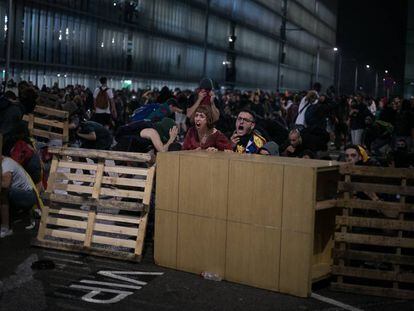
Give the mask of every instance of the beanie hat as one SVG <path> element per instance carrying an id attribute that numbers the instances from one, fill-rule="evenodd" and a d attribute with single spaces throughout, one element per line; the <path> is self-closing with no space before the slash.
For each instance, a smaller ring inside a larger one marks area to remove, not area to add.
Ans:
<path id="1" fill-rule="evenodd" d="M 261 148 L 267 150 L 270 154 L 270 155 L 274 156 L 278 156 L 279 154 L 279 145 L 276 143 L 272 141 L 270 141 L 268 142 Z"/>
<path id="2" fill-rule="evenodd" d="M 214 88 L 214 84 L 212 80 L 213 79 L 207 78 L 203 78 L 200 82 L 199 87 L 200 89 L 211 90 Z"/>

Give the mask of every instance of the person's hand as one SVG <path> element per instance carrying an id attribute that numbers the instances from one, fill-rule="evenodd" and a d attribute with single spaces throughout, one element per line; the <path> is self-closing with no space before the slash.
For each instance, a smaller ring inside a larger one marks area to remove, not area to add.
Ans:
<path id="1" fill-rule="evenodd" d="M 210 99 L 210 103 L 213 105 L 215 105 L 215 99 L 216 97 L 214 91 L 210 91 L 209 93 Z"/>
<path id="2" fill-rule="evenodd" d="M 295 148 L 293 146 L 289 145 L 286 149 L 286 151 L 290 153 L 294 153 L 295 152 Z"/>
<path id="3" fill-rule="evenodd" d="M 175 141 L 176 137 L 177 139 L 178 134 L 179 130 L 178 132 L 178 128 L 177 126 L 173 126 L 169 131 L 170 140 L 171 142 Z"/>
<path id="4" fill-rule="evenodd" d="M 215 152 L 219 151 L 218 150 L 218 149 L 214 147 L 210 147 L 206 149 L 206 151 Z"/>
<path id="5" fill-rule="evenodd" d="M 204 90 L 203 90 L 199 92 L 198 95 L 197 101 L 201 101 L 200 102 L 207 96 L 208 92 Z"/>
<path id="6" fill-rule="evenodd" d="M 236 133 L 233 133 L 233 134 L 230 139 L 234 145 L 237 145 L 238 144 L 240 140 L 240 136 Z"/>
<path id="7" fill-rule="evenodd" d="M 200 147 L 198 147 L 195 149 L 193 150 L 199 151 L 203 149 Z"/>

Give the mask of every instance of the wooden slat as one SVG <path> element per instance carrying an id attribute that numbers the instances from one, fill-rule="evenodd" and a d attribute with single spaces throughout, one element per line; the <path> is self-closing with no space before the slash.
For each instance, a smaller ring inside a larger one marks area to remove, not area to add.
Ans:
<path id="1" fill-rule="evenodd" d="M 49 139 L 53 139 L 64 140 L 63 134 L 55 133 L 44 130 L 33 128 L 31 132 L 31 133 L 33 136 L 37 136 Z"/>
<path id="2" fill-rule="evenodd" d="M 91 255 L 111 258 L 123 260 L 128 260 L 136 262 L 141 260 L 141 256 L 137 256 L 133 253 L 122 251 L 118 251 L 120 250 L 115 251 L 107 249 L 100 249 L 102 248 L 94 249 L 95 248 L 86 249 L 83 245 L 79 245 L 62 242 L 35 239 L 32 241 L 32 245 L 40 247 L 72 252 L 78 252 Z"/>
<path id="3" fill-rule="evenodd" d="M 67 219 L 52 217 L 49 216 L 47 219 L 47 224 L 59 226 L 64 227 L 74 228 L 81 229 L 86 229 L 87 225 L 88 224 L 84 221 L 82 221 Z"/>
<path id="4" fill-rule="evenodd" d="M 45 232 L 45 236 L 49 236 L 57 238 L 68 239 L 78 241 L 84 241 L 85 237 L 85 234 L 83 233 L 74 232 L 58 230 L 56 229 L 46 229 Z"/>
<path id="5" fill-rule="evenodd" d="M 337 205 L 342 207 L 349 208 L 365 209 L 370 210 L 383 211 L 391 210 L 397 212 L 407 212 L 414 213 L 414 204 L 404 204 L 395 202 L 375 201 L 368 200 L 352 199 L 346 199 L 342 200 L 338 200 Z"/>
<path id="6" fill-rule="evenodd" d="M 78 174 L 70 173 L 69 173 L 60 172 L 56 173 L 56 180 L 67 180 L 71 181 L 88 182 L 93 183 L 95 179 L 95 176 L 93 175 Z"/>
<path id="7" fill-rule="evenodd" d="M 137 212 L 145 210 L 143 207 L 142 203 L 136 202 L 126 202 L 115 200 L 95 200 L 90 198 L 86 198 L 77 196 L 68 195 L 64 195 L 52 193 L 47 195 L 47 199 L 55 202 L 82 205 L 96 205 L 102 208 L 106 208 L 116 210 L 120 210 L 137 211 Z"/>
<path id="8" fill-rule="evenodd" d="M 117 247 L 121 247 L 134 248 L 136 243 L 134 240 L 116 238 L 97 235 L 92 235 L 92 243 L 104 244 Z M 54 229 L 46 229 L 46 236 L 49 236 L 57 238 L 68 239 L 78 241 L 86 241 L 84 233 L 73 232 Z M 131 230 L 128 231 L 126 227 L 124 230 L 130 232 Z M 135 234 L 131 234 L 132 236 L 136 235 L 136 229 Z M 126 235 L 130 235 L 129 233 Z"/>
<path id="9" fill-rule="evenodd" d="M 101 191 L 101 186 L 104 169 L 104 166 L 105 164 L 103 159 L 99 159 L 99 162 L 97 166 L 97 170 L 95 175 L 95 179 L 92 194 L 92 198 L 94 199 L 98 199 Z"/>
<path id="10" fill-rule="evenodd" d="M 91 208 L 88 213 L 87 226 L 85 234 L 84 246 L 88 248 L 92 245 L 91 244 L 93 236 L 94 229 L 96 217 L 96 208 Z"/>
<path id="11" fill-rule="evenodd" d="M 71 209 L 65 208 L 58 209 L 50 208 L 49 210 L 49 214 L 50 213 L 61 215 L 65 215 L 81 217 L 87 218 L 88 214 L 88 212 L 84 211 Z"/>
<path id="12" fill-rule="evenodd" d="M 147 206 L 149 205 L 151 198 L 153 181 L 155 170 L 155 166 L 152 166 L 149 170 L 148 172 L 146 185 L 145 187 L 143 200 L 143 204 Z"/>
<path id="13" fill-rule="evenodd" d="M 102 179 L 102 184 L 110 185 L 127 186 L 135 187 L 140 188 L 144 188 L 146 184 L 146 180 L 131 178 L 111 177 L 105 176 Z M 55 175 L 57 180 L 65 180 L 85 182 L 89 182 L 93 183 L 96 177 L 93 175 L 78 174 L 72 173 L 59 172 Z"/>
<path id="14" fill-rule="evenodd" d="M 34 125 L 38 124 L 41 125 L 51 126 L 51 127 L 63 129 L 64 127 L 64 123 L 56 120 L 50 120 L 34 116 Z M 62 134 L 63 136 L 63 131 Z"/>
<path id="15" fill-rule="evenodd" d="M 54 185 L 54 189 L 56 190 L 60 190 L 64 191 L 81 193 L 92 194 L 93 188 L 89 186 L 85 186 L 79 185 L 69 184 L 57 183 Z"/>
<path id="16" fill-rule="evenodd" d="M 69 112 L 55 109 L 39 105 L 37 105 L 34 110 L 35 113 L 45 114 L 46 115 L 53 116 L 65 119 L 68 119 L 69 117 Z"/>
<path id="17" fill-rule="evenodd" d="M 59 162 L 57 156 L 53 156 L 52 162 L 51 164 L 49 176 L 48 181 L 47 188 L 46 192 L 49 193 L 53 192 L 56 178 L 57 169 Z"/>
<path id="18" fill-rule="evenodd" d="M 132 240 L 128 240 L 117 238 L 113 238 L 95 235 L 93 235 L 92 242 L 93 243 L 109 245 L 115 247 L 120 247 L 135 248 L 136 241 Z"/>
<path id="19" fill-rule="evenodd" d="M 145 236 L 146 229 L 147 225 L 148 215 L 145 215 L 141 220 L 141 221 L 140 225 L 138 229 L 138 233 L 136 241 L 134 246 L 135 250 L 135 254 L 139 256 L 143 253 L 142 252 Z"/>
<path id="20" fill-rule="evenodd" d="M 140 188 L 144 188 L 146 184 L 146 181 L 141 179 L 131 178 L 112 177 L 104 176 L 102 179 L 102 184 L 106 184 L 122 186 L 130 186 Z"/>
<path id="21" fill-rule="evenodd" d="M 98 213 L 96 219 L 98 220 L 102 220 L 118 222 L 122 222 L 134 224 L 140 224 L 142 218 L 129 216 L 119 215 L 114 215 L 104 214 Z"/>
<path id="22" fill-rule="evenodd" d="M 107 195 L 117 197 L 127 198 L 142 199 L 144 195 L 144 193 L 143 191 L 139 191 L 127 190 L 117 189 L 101 188 L 101 195 Z"/>
<path id="23" fill-rule="evenodd" d="M 28 116 L 28 121 L 27 119 L 28 124 L 28 128 L 31 135 L 32 137 L 34 134 L 33 130 L 34 126 L 34 116 L 35 115 L 31 114 L 29 115 Z"/>
<path id="24" fill-rule="evenodd" d="M 414 221 L 406 221 L 386 219 L 363 217 L 340 216 L 336 216 L 336 225 L 354 226 L 368 228 L 375 228 L 389 230 L 397 230 L 414 231 Z"/>
<path id="25" fill-rule="evenodd" d="M 105 224 L 95 223 L 94 231 L 97 231 L 111 233 L 120 234 L 124 235 L 137 236 L 138 232 L 138 228 L 134 228 L 121 226 L 115 225 L 109 225 Z"/>
<path id="26" fill-rule="evenodd" d="M 146 153 L 137 153 L 129 152 L 113 151 L 90 149 L 68 148 L 51 147 L 48 151 L 54 154 L 58 154 L 62 156 L 71 156 L 89 158 L 101 158 L 111 160 L 115 160 L 133 162 L 147 162 L 151 160 L 151 156 Z"/>
<path id="27" fill-rule="evenodd" d="M 414 178 L 414 170 L 407 168 L 399 168 L 397 169 L 395 168 L 375 167 L 348 165 L 341 165 L 339 170 L 341 174 L 348 174 L 360 176 L 370 176 L 374 177 L 375 176 L 383 178 Z"/>
<path id="28" fill-rule="evenodd" d="M 58 168 L 68 168 L 79 169 L 96 171 L 97 169 L 97 164 L 84 163 L 72 161 L 68 161 L 61 160 L 59 163 Z"/>
<path id="29" fill-rule="evenodd" d="M 406 238 L 388 237 L 376 235 L 377 236 L 371 235 L 360 234 L 350 233 L 346 233 L 336 232 L 335 235 L 335 241 L 340 242 L 344 242 L 358 244 L 374 245 L 394 247 L 414 248 L 414 238 L 410 239 L 411 238 Z"/>
<path id="30" fill-rule="evenodd" d="M 404 265 L 414 265 L 414 256 L 399 255 L 393 254 L 382 253 L 374 252 L 363 251 L 351 250 L 344 250 L 334 249 L 333 254 L 335 258 L 341 258 L 350 260 L 371 261 L 376 262 L 380 262 Z"/>
<path id="31" fill-rule="evenodd" d="M 47 220 L 49 216 L 49 213 L 50 209 L 48 206 L 44 206 L 44 207 L 42 210 L 41 218 L 39 226 L 39 229 L 37 237 L 39 239 L 43 239 L 45 235 L 45 231 L 47 224 Z"/>
<path id="32" fill-rule="evenodd" d="M 414 291 L 408 290 L 397 289 L 389 288 L 384 288 L 365 286 L 352 284 L 348 284 L 332 283 L 330 287 L 334 290 L 343 291 L 351 293 L 367 295 L 382 296 L 403 299 L 414 299 Z"/>
<path id="33" fill-rule="evenodd" d="M 414 273 L 410 273 L 406 272 L 402 273 L 399 273 L 395 271 L 388 271 L 369 269 L 353 267 L 348 267 L 332 266 L 332 273 L 337 274 L 335 275 L 340 275 L 359 278 L 363 278 L 375 280 L 395 281 L 399 282 L 410 283 L 414 283 Z"/>
<path id="34" fill-rule="evenodd" d="M 123 166 L 105 166 L 105 172 L 111 173 L 128 174 L 144 176 L 147 176 L 148 170 L 149 169 L 138 168 Z"/>
<path id="35" fill-rule="evenodd" d="M 335 199 L 330 199 L 332 200 L 328 200 L 320 201 L 316 202 L 315 210 L 322 210 L 326 209 L 335 208 L 337 205 L 337 200 Z"/>
<path id="36" fill-rule="evenodd" d="M 338 191 L 358 191 L 369 192 L 382 193 L 391 194 L 410 195 L 414 195 L 414 187 L 407 186 L 389 185 L 384 184 L 364 183 L 360 183 L 354 182 L 350 183 L 342 182 L 338 182 Z"/>

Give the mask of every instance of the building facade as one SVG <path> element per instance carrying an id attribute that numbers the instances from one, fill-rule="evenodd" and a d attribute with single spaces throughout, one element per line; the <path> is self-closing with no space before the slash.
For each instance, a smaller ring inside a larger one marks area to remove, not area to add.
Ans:
<path id="1" fill-rule="evenodd" d="M 134 89 L 149 86 L 195 87 L 202 76 L 212 77 L 222 85 L 250 88 L 302 90 L 308 88 L 318 78 L 325 88 L 333 84 L 335 57 L 332 49 L 336 41 L 336 1 L 319 0 L 80 0 L 0 0 L 0 17 L 4 24 L 0 31 L 0 57 L 3 73 L 7 55 L 7 34 L 11 36 L 10 77 L 18 81 L 22 79 L 30 80 L 39 85 L 50 85 L 57 81 L 60 86 L 77 83 L 94 87 L 99 76 L 107 75 L 113 88 L 121 88 L 127 81 Z M 8 15 L 8 2 L 13 2 L 12 15 Z"/>
<path id="2" fill-rule="evenodd" d="M 404 86 L 404 97 L 409 98 L 414 97 L 414 19 L 411 17 L 414 16 L 414 1 L 407 1 L 407 20 L 406 43 L 406 59 L 405 63 Z"/>

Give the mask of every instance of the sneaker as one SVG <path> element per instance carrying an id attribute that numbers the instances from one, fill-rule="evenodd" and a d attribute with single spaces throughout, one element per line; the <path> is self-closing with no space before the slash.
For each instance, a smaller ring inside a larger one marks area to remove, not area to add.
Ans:
<path id="1" fill-rule="evenodd" d="M 5 228 L 1 228 L 0 231 L 0 238 L 4 238 L 13 234 L 13 230 L 11 229 Z"/>
<path id="2" fill-rule="evenodd" d="M 30 230 L 34 228 L 35 226 L 35 220 L 31 220 L 30 224 L 27 226 L 25 226 L 26 231 L 27 230 Z"/>

